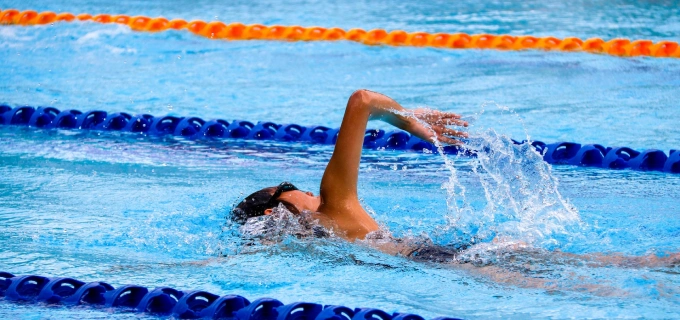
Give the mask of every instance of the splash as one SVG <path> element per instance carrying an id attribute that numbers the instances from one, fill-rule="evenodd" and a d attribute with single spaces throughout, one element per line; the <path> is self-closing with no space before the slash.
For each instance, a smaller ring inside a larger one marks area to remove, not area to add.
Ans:
<path id="1" fill-rule="evenodd" d="M 469 138 L 464 148 L 476 156 L 466 160 L 458 155 L 448 155 L 443 152 L 443 144 L 435 142 L 448 174 L 448 179 L 441 187 L 447 191 L 447 202 L 446 225 L 439 227 L 435 236 L 445 238 L 454 243 L 496 242 L 523 243 L 546 248 L 555 248 L 574 235 L 575 228 L 581 224 L 577 209 L 559 193 L 557 178 L 551 173 L 551 168 L 533 148 L 530 144 L 517 145 L 507 136 L 492 129 L 475 128 L 472 124 L 469 129 Z M 528 141 L 530 138 L 519 116 L 507 107 L 497 106 L 501 111 L 509 113 L 523 129 Z M 471 186 L 480 186 L 484 193 L 477 200 L 467 188 Z M 415 118 L 434 133 L 431 126 L 411 114 L 404 114 Z M 484 112 L 484 105 L 482 111 L 470 120 L 477 120 Z M 507 122 L 498 126 L 507 127 Z"/>
<path id="2" fill-rule="evenodd" d="M 239 228 L 241 238 L 252 241 L 258 241 L 263 244 L 270 244 L 280 242 L 291 236 L 298 238 L 327 238 L 333 235 L 331 231 L 327 230 L 314 219 L 314 213 L 307 211 L 303 211 L 299 216 L 287 210 L 281 203 L 278 207 L 273 208 L 272 214 L 249 218 L 245 224 Z"/>

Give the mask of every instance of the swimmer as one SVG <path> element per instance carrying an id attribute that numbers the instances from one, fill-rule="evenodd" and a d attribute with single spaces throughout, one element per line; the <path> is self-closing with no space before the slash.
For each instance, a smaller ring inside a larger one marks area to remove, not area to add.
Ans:
<path id="1" fill-rule="evenodd" d="M 426 241 L 422 243 L 392 237 L 381 232 L 379 225 L 363 208 L 358 198 L 357 186 L 359 167 L 367 123 L 370 120 L 381 120 L 425 140 L 451 145 L 462 145 L 461 138 L 468 137 L 467 133 L 450 128 L 454 126 L 459 128 L 469 126 L 458 114 L 426 109 L 408 110 L 392 99 L 382 94 L 366 90 L 358 90 L 351 95 L 348 101 L 333 154 L 324 172 L 321 182 L 319 195 L 300 190 L 291 183 L 285 182 L 273 187 L 264 188 L 244 198 L 231 212 L 231 220 L 242 225 L 249 220 L 274 214 L 280 205 L 295 215 L 301 216 L 305 213 L 312 213 L 312 219 L 338 236 L 352 242 L 366 239 L 370 245 L 383 252 L 394 255 L 400 255 L 416 261 L 465 264 L 469 259 L 459 257 L 460 252 L 470 246 L 465 244 L 448 247 L 438 246 Z M 669 266 L 680 262 L 680 254 L 676 253 L 661 257 L 654 255 L 638 257 L 628 257 L 620 255 L 592 255 L 580 256 L 554 251 L 544 259 L 578 260 L 592 266 L 611 266 L 636 268 Z M 534 255 L 536 250 L 522 243 L 515 243 L 505 249 L 525 252 Z M 484 265 L 480 270 L 492 270 L 496 267 Z"/>
<path id="2" fill-rule="evenodd" d="M 264 215 L 270 215 L 280 203 L 296 215 L 308 210 L 315 213 L 315 217 L 325 228 L 334 230 L 337 235 L 349 241 L 365 239 L 368 234 L 379 230 L 379 225 L 362 207 L 358 198 L 357 185 L 360 162 L 367 123 L 370 120 L 381 120 L 410 133 L 424 140 L 452 145 L 463 145 L 459 139 L 467 137 L 465 132 L 453 129 L 449 126 L 467 127 L 468 123 L 457 114 L 425 109 L 407 110 L 394 100 L 382 94 L 366 90 L 357 90 L 349 98 L 332 156 L 323 174 L 318 195 L 300 190 L 292 184 L 285 182 L 275 187 L 264 188 L 244 198 L 232 212 L 232 220 L 243 225 L 248 219 Z"/>

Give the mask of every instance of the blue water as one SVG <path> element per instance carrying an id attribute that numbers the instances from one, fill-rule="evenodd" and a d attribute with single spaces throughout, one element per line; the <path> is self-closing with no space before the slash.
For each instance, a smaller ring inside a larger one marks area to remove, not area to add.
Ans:
<path id="1" fill-rule="evenodd" d="M 446 245 L 472 232 L 483 242 L 468 251 L 480 258 L 459 266 L 418 263 L 383 254 L 365 246 L 336 240 L 292 239 L 246 252 L 224 217 L 243 194 L 287 180 L 315 192 L 333 147 L 235 141 L 205 143 L 93 132 L 39 131 L 0 126 L 0 269 L 16 273 L 75 277 L 86 281 L 105 280 L 115 285 L 131 283 L 240 294 L 249 298 L 272 296 L 287 303 L 300 300 L 417 313 L 427 317 L 444 315 L 471 318 L 641 318 L 677 318 L 680 307 L 678 267 L 605 267 L 573 262 L 554 252 L 640 256 L 680 251 L 680 176 L 668 174 L 559 166 L 551 168 L 537 160 L 535 154 L 511 147 L 506 137 L 663 149 L 680 148 L 680 89 L 680 61 L 672 59 L 620 58 L 579 53 L 467 51 L 362 46 L 345 42 L 324 43 L 242 42 L 212 41 L 183 32 L 135 33 L 123 26 L 77 23 L 35 27 L 0 26 L 0 101 L 67 108 L 183 115 L 338 126 L 348 94 L 359 87 L 384 92 L 410 108 L 425 106 L 460 113 L 475 121 L 470 133 L 495 152 L 476 160 L 382 151 L 365 151 L 358 194 L 377 220 L 398 236 L 422 236 Z M 141 2 L 125 0 L 112 4 L 102 1 L 80 2 L 0 1 L 0 8 L 10 8 L 97 13 L 118 13 L 269 24 L 292 24 L 475 33 L 479 32 L 587 37 L 596 36 L 680 40 L 680 8 L 673 2 L 580 1 L 554 2 L 362 2 L 349 5 L 322 1 L 274 2 Z M 128 318 L 134 315 L 95 310 L 0 303 L 3 318 Z M 513 254 L 501 246 L 522 241 L 534 248 Z"/>

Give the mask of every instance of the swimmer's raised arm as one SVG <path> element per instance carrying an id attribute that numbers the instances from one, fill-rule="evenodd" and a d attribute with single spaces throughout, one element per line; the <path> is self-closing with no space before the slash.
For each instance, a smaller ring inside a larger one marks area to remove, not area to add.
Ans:
<path id="1" fill-rule="evenodd" d="M 465 133 L 448 128 L 448 125 L 467 126 L 467 122 L 460 120 L 460 115 L 431 110 L 406 110 L 394 100 L 382 94 L 365 90 L 358 90 L 350 96 L 348 101 L 333 154 L 325 171 L 320 185 L 321 205 L 318 210 L 328 215 L 340 229 L 348 231 L 346 237 L 350 239 L 363 238 L 367 233 L 378 229 L 377 223 L 364 211 L 359 202 L 357 194 L 357 184 L 359 167 L 367 123 L 370 119 L 376 119 L 384 121 L 426 140 L 432 141 L 436 139 L 446 144 L 461 144 L 455 137 L 466 137 Z"/>

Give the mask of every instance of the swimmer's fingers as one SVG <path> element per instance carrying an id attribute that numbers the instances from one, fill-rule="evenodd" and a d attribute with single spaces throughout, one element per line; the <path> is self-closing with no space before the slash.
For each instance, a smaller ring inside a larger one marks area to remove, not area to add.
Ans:
<path id="1" fill-rule="evenodd" d="M 432 124 L 439 125 L 450 126 L 452 125 L 454 126 L 467 127 L 469 122 L 461 120 L 457 119 L 441 119 L 437 121 Z"/>
<path id="2" fill-rule="evenodd" d="M 433 110 L 419 110 L 416 114 L 417 117 L 431 125 L 447 125 L 466 126 L 468 125 L 466 121 L 460 120 L 461 116 L 457 114 L 444 112 Z"/>
<path id="3" fill-rule="evenodd" d="M 456 119 L 461 119 L 461 115 L 454 113 L 438 111 L 439 110 L 433 110 L 430 112 L 425 112 L 424 114 L 431 117 L 436 118 Z"/>
<path id="4" fill-rule="evenodd" d="M 451 138 L 444 136 L 438 136 L 437 139 L 438 140 L 442 143 L 444 144 L 451 145 L 462 146 L 464 143 L 462 141 Z"/>
<path id="5" fill-rule="evenodd" d="M 441 127 L 439 130 L 440 135 L 443 135 L 449 137 L 457 137 L 466 138 L 468 137 L 468 133 L 451 129 L 445 127 Z"/>
<path id="6" fill-rule="evenodd" d="M 447 128 L 443 126 L 432 126 L 428 134 L 429 138 L 427 140 L 434 143 L 434 139 L 444 144 L 452 145 L 456 145 L 460 146 L 465 143 L 455 138 L 464 138 L 468 137 L 468 133 Z"/>
<path id="7" fill-rule="evenodd" d="M 455 113 L 446 112 L 438 111 L 439 110 L 426 109 L 420 108 L 422 109 L 417 109 L 412 112 L 417 116 L 422 119 L 430 118 L 435 119 L 442 118 L 446 118 L 459 119 L 462 117 L 461 116 Z"/>

